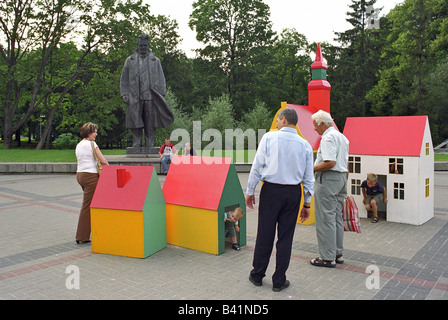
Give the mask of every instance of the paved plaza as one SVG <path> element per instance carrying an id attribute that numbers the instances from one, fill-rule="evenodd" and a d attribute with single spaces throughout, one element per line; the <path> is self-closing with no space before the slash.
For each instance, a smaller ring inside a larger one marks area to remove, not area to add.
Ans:
<path id="1" fill-rule="evenodd" d="M 291 261 L 287 276 L 291 283 L 290 287 L 280 292 L 273 292 L 271 278 L 275 265 L 275 256 L 271 260 L 263 286 L 255 287 L 248 279 L 255 243 L 257 220 L 257 208 L 247 211 L 247 245 L 238 252 L 226 245 L 226 252 L 218 256 L 171 245 L 146 259 L 140 259 L 92 253 L 90 244 L 76 245 L 74 238 L 82 196 L 82 191 L 73 174 L 34 174 L 0 175 L 0 299 L 7 300 L 77 300 L 146 299 L 169 300 L 222 300 L 226 301 L 261 300 L 298 300 L 302 299 L 323 300 L 448 300 L 448 172 L 435 172 L 435 216 L 423 225 L 417 226 L 381 221 L 374 225 L 367 219 L 361 219 L 362 234 L 345 233 L 345 263 L 334 269 L 313 267 L 308 261 L 318 255 L 315 226 L 297 225 L 294 240 Z M 239 173 L 240 182 L 245 191 L 248 173 Z M 158 176 L 162 186 L 166 176 Z"/>

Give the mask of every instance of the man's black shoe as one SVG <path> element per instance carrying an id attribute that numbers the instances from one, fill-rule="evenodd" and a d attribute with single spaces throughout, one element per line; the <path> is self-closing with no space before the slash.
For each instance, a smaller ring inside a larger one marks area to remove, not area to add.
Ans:
<path id="1" fill-rule="evenodd" d="M 275 292 L 279 292 L 283 290 L 284 289 L 288 288 L 290 284 L 289 280 L 286 280 L 283 286 L 276 288 L 277 287 L 273 287 L 273 291 Z"/>
<path id="2" fill-rule="evenodd" d="M 251 275 L 249 277 L 249 281 L 251 282 L 256 286 L 261 286 L 262 284 L 262 282 L 258 282 L 253 279 Z"/>

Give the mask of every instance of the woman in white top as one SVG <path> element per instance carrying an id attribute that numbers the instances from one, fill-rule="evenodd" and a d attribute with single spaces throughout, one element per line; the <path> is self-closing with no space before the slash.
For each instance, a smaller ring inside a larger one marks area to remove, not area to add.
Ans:
<path id="1" fill-rule="evenodd" d="M 90 224 L 90 206 L 99 177 L 97 166 L 97 162 L 93 150 L 95 150 L 97 157 L 102 165 L 108 165 L 108 162 L 102 154 L 98 146 L 95 142 L 98 127 L 95 123 L 88 122 L 81 127 L 80 134 L 83 139 L 76 147 L 77 167 L 76 177 L 84 193 L 82 206 L 80 211 L 76 236 L 76 243 L 86 243 L 90 242 L 91 225 Z"/>

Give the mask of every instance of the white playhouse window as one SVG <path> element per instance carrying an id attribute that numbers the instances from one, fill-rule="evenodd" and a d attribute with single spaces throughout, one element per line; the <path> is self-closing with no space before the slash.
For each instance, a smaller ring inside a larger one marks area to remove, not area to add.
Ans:
<path id="1" fill-rule="evenodd" d="M 404 192 L 405 186 L 404 188 L 404 183 L 399 183 L 395 182 L 394 185 L 394 199 L 404 200 Z"/>
<path id="2" fill-rule="evenodd" d="M 351 194 L 354 195 L 360 195 L 361 193 L 361 180 L 359 179 L 351 179 Z"/>
<path id="3" fill-rule="evenodd" d="M 404 170 L 404 163 L 403 158 L 389 158 L 389 173 L 392 174 L 403 174 Z"/>
<path id="4" fill-rule="evenodd" d="M 361 157 L 357 157 L 349 156 L 348 162 L 349 168 L 349 172 L 352 173 L 361 173 Z"/>

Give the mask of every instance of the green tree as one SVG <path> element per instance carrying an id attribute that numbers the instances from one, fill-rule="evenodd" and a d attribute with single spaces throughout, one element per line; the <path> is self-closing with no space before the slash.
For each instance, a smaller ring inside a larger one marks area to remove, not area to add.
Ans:
<path id="1" fill-rule="evenodd" d="M 239 126 L 242 130 L 253 129 L 256 133 L 259 130 L 264 130 L 269 131 L 273 120 L 273 116 L 271 111 L 267 107 L 265 103 L 261 101 L 257 101 L 254 107 L 247 113 L 243 117 L 241 122 Z"/>
<path id="2" fill-rule="evenodd" d="M 206 46 L 199 50 L 201 57 L 216 61 L 227 77 L 227 91 L 232 101 L 236 103 L 235 107 L 239 114 L 246 110 L 248 104 L 243 101 L 250 95 L 252 82 L 255 75 L 250 73 L 251 68 L 255 62 L 260 62 L 257 56 L 264 52 L 264 48 L 272 44 L 274 34 L 270 20 L 270 7 L 260 0 L 199 0 L 193 3 L 193 11 L 190 17 L 189 25 L 197 34 L 196 39 Z"/>
<path id="3" fill-rule="evenodd" d="M 0 9 L 0 34 L 5 34 L 0 39 L 0 53 L 5 65 L 1 70 L 5 83 L 5 98 L 2 102 L 4 123 L 3 132 L 5 146 L 11 147 L 12 135 L 24 125 L 35 111 L 47 102 L 47 127 L 44 132 L 50 131 L 54 114 L 75 82 L 84 74 L 98 69 L 97 57 L 102 53 L 114 55 L 117 45 L 123 45 L 123 39 L 136 32 L 140 26 L 149 23 L 149 6 L 143 4 L 141 0 L 134 0 L 124 3 L 118 0 L 112 1 L 63 0 L 57 1 L 48 0 L 34 1 L 30 0 L 2 2 Z M 52 63 L 56 55 L 56 50 L 62 51 L 61 46 L 70 41 L 70 37 L 82 40 L 80 53 L 71 57 L 62 73 Z M 33 55 L 33 60 L 28 59 L 31 52 L 38 53 Z M 29 95 L 29 99 L 24 100 L 24 96 Z M 42 147 L 42 141 L 37 147 Z M 48 137 L 47 132 L 43 137 Z"/>
<path id="4" fill-rule="evenodd" d="M 56 129 L 58 133 L 63 133 L 70 132 L 79 136 L 79 129 L 83 123 L 90 121 L 99 124 L 99 130 L 98 143 L 103 146 L 120 146 L 122 141 L 125 137 L 126 129 L 124 123 L 124 113 L 123 102 L 116 87 L 120 80 L 120 74 L 118 71 L 112 72 L 107 69 L 93 73 L 91 77 L 81 79 L 73 89 L 74 92 L 68 98 L 62 106 L 57 110 L 60 117 Z"/>
<path id="5" fill-rule="evenodd" d="M 378 36 L 381 31 L 371 27 L 370 18 L 370 11 L 374 6 L 377 0 L 352 0 L 350 7 L 351 11 L 347 12 L 347 20 L 353 28 L 337 34 L 336 40 L 342 45 L 331 50 L 337 58 L 333 60 L 336 64 L 331 67 L 329 71 L 329 78 L 334 96 L 332 96 L 332 112 L 339 125 L 348 116 L 367 116 L 371 115 L 369 105 L 365 98 L 366 94 L 378 81 L 376 76 L 379 65 L 379 56 L 381 43 L 377 41 Z"/>
<path id="6" fill-rule="evenodd" d="M 207 107 L 201 110 L 201 127 L 203 143 L 202 142 L 202 147 L 209 150 L 213 149 L 218 150 L 223 149 L 225 145 L 225 129 L 234 129 L 235 125 L 234 114 L 232 103 L 228 94 L 224 94 L 217 98 L 210 98 Z"/>
<path id="7" fill-rule="evenodd" d="M 170 87 L 168 87 L 165 98 L 168 105 L 173 114 L 174 118 L 173 124 L 166 128 L 157 129 L 156 133 L 155 142 L 155 146 L 160 146 L 164 143 L 166 138 L 170 138 L 173 130 L 178 129 L 182 129 L 187 130 L 191 138 L 193 130 L 192 120 L 189 114 L 183 111 L 181 107 L 177 98 Z M 174 144 L 178 141 L 172 141 Z"/>
<path id="8" fill-rule="evenodd" d="M 225 129 L 231 129 L 235 126 L 233 107 L 229 95 L 224 94 L 220 97 L 216 98 L 210 98 L 208 107 L 204 111 L 204 116 L 202 120 L 202 127 L 204 130 L 209 129 L 215 129 L 219 131 L 223 134 Z"/>
<path id="9" fill-rule="evenodd" d="M 48 89 L 42 95 L 42 88 L 45 69 L 49 62 L 54 47 L 58 45 L 61 39 L 69 33 L 71 27 L 67 27 L 70 23 L 73 13 L 71 8 L 85 5 L 77 1 L 41 1 L 34 3 L 30 0 L 23 1 L 3 1 L 0 7 L 0 28 L 2 36 L 0 40 L 0 54 L 5 63 L 6 67 L 2 69 L 6 87 L 3 108 L 4 125 L 3 131 L 5 147 L 10 147 L 13 133 L 22 127 L 34 111 L 54 88 Z M 33 74 L 27 73 L 25 68 L 27 53 L 39 48 L 39 55 Z M 31 90 L 30 100 L 26 102 L 29 106 L 24 108 L 25 114 L 16 120 L 16 114 L 23 103 L 22 95 L 25 89 Z M 63 87 L 67 84 L 59 83 L 56 87 Z M 65 79 L 69 82 L 73 79 Z"/>
<path id="10" fill-rule="evenodd" d="M 179 48 L 180 41 L 182 41 L 178 33 L 178 23 L 161 14 L 152 18 L 149 24 L 143 28 L 143 33 L 148 34 L 150 38 L 150 46 L 156 55 L 161 61 L 167 83 L 177 98 L 179 105 L 188 104 L 192 97 L 193 79 L 193 74 L 191 65 L 184 53 Z"/>
<path id="11" fill-rule="evenodd" d="M 208 103 L 210 98 L 219 98 L 223 93 L 228 93 L 227 86 L 227 78 L 220 66 L 219 61 L 210 60 L 200 57 L 190 60 L 190 62 L 192 73 L 192 90 L 190 100 L 190 105 L 187 110 L 191 112 L 196 108 L 197 109 L 204 108 Z"/>
<path id="12" fill-rule="evenodd" d="M 421 112 L 428 115 L 431 128 L 432 138 L 436 145 L 448 139 L 448 94 L 447 96 L 448 88 L 448 58 L 435 66 L 434 71 L 426 76 L 423 80 L 423 84 L 427 89 L 427 93 L 424 98 L 425 111 Z"/>
<path id="13" fill-rule="evenodd" d="M 270 50 L 271 63 L 266 66 L 268 71 L 264 73 L 268 76 L 266 86 L 271 88 L 267 91 L 265 86 L 262 90 L 275 97 L 274 101 L 268 101 L 269 97 L 264 97 L 262 92 L 259 96 L 264 98 L 264 100 L 274 104 L 280 105 L 280 101 L 288 101 L 295 104 L 306 104 L 308 100 L 307 86 L 311 78 L 309 69 L 312 63 L 310 56 L 311 50 L 306 38 L 303 34 L 298 33 L 295 29 L 284 29 Z"/>
<path id="14" fill-rule="evenodd" d="M 387 36 L 386 45 L 381 53 L 382 63 L 379 73 L 380 77 L 378 84 L 368 92 L 366 98 L 371 104 L 374 115 L 406 115 L 427 114 L 430 119 L 432 133 L 434 142 L 440 142 L 447 138 L 445 114 L 448 109 L 447 102 L 443 95 L 448 89 L 443 72 L 446 71 L 446 62 L 448 58 L 448 5 L 446 1 L 438 0 L 406 0 L 402 5 L 398 6 L 389 13 L 386 18 L 389 26 L 389 32 Z"/>

